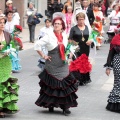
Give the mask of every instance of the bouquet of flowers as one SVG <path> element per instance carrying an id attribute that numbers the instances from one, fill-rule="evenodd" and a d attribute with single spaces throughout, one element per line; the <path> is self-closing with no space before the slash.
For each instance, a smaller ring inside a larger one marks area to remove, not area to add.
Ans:
<path id="1" fill-rule="evenodd" d="M 12 34 L 13 40 L 11 43 L 12 43 L 12 47 L 13 45 L 15 49 L 16 48 L 18 50 L 22 50 L 23 46 L 23 44 L 19 36 L 18 35 L 21 31 L 22 33 L 22 27 L 19 25 L 15 25 L 14 28 L 14 30 Z"/>

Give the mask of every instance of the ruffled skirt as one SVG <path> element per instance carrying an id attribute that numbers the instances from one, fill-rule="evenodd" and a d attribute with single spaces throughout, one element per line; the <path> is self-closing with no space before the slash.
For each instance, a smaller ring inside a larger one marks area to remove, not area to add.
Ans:
<path id="1" fill-rule="evenodd" d="M 88 56 L 85 55 L 87 54 L 82 54 L 82 55 L 72 62 L 71 63 L 69 67 L 69 69 L 71 73 L 71 75 L 72 73 L 74 77 L 79 81 L 79 85 L 84 85 L 91 82 L 90 75 L 90 71 L 92 70 L 92 66 L 89 61 Z"/>
<path id="2" fill-rule="evenodd" d="M 16 113 L 14 112 L 18 111 L 18 106 L 17 108 L 16 103 L 18 100 L 18 92 L 19 86 L 17 84 L 17 80 L 19 79 L 15 78 L 14 79 L 11 75 L 10 77 L 11 72 L 11 68 L 12 68 L 10 59 L 7 55 L 6 57 L 0 59 L 0 111 L 12 113 Z"/>
<path id="3" fill-rule="evenodd" d="M 109 96 L 108 97 L 108 103 L 106 107 L 106 109 L 112 111 L 116 112 L 120 112 L 120 54 L 116 54 L 113 59 L 113 65 L 114 79 L 114 85 L 112 91 L 111 91 Z"/>
<path id="4" fill-rule="evenodd" d="M 76 94 L 74 93 L 76 92 L 78 88 L 78 84 L 76 79 L 71 75 L 70 74 L 61 80 L 60 80 L 56 78 L 50 74 L 45 70 L 39 75 L 40 80 L 39 84 L 41 88 L 40 92 L 40 96 L 39 97 L 35 103 L 37 105 L 41 107 L 49 108 L 52 107 L 60 107 L 62 109 L 73 107 L 76 107 L 78 103 L 77 103 L 76 99 L 78 98 Z"/>

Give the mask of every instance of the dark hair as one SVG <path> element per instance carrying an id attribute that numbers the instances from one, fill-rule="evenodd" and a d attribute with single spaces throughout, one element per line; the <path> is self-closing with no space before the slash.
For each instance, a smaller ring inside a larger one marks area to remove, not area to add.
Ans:
<path id="1" fill-rule="evenodd" d="M 13 13 L 13 11 L 10 11 L 10 10 L 6 12 L 6 16 L 8 16 L 9 13 Z"/>
<path id="2" fill-rule="evenodd" d="M 65 23 L 62 19 L 61 17 L 55 17 L 57 18 L 53 19 L 52 25 L 54 26 L 54 24 L 56 20 L 60 20 L 62 25 L 62 29 L 65 30 L 66 26 L 65 28 Z"/>
<path id="3" fill-rule="evenodd" d="M 93 6 L 98 7 L 100 7 L 100 4 L 98 3 L 94 3 Z"/>
<path id="4" fill-rule="evenodd" d="M 45 22 L 46 24 L 47 21 L 51 22 L 51 19 L 45 19 L 44 23 Z"/>

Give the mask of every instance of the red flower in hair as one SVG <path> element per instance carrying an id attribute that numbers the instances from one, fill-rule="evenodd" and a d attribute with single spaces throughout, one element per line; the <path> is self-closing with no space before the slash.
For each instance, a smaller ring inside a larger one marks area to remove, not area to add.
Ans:
<path id="1" fill-rule="evenodd" d="M 22 27 L 19 25 L 15 25 L 15 29 L 18 31 L 22 32 Z"/>
<path id="2" fill-rule="evenodd" d="M 101 18 L 98 16 L 96 16 L 96 21 L 101 21 Z"/>

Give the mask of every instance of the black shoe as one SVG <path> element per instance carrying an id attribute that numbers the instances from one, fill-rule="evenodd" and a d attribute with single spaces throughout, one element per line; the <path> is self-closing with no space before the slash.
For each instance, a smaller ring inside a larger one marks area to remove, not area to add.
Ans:
<path id="1" fill-rule="evenodd" d="M 50 107 L 49 110 L 49 112 L 54 112 L 54 108 L 52 107 Z"/>
<path id="2" fill-rule="evenodd" d="M 67 116 L 72 113 L 71 112 L 69 109 L 63 109 L 63 113 L 66 117 Z"/>

